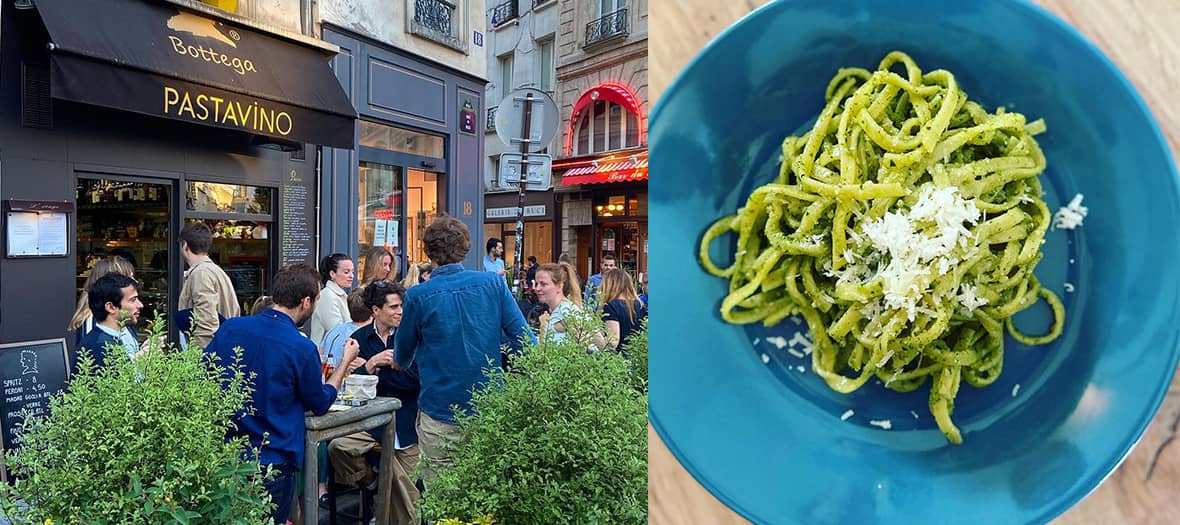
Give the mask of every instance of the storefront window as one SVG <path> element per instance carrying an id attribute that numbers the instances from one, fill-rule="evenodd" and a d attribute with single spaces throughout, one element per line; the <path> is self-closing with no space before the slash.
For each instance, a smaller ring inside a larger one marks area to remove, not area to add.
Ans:
<path id="1" fill-rule="evenodd" d="M 428 157 L 445 158 L 444 143 L 443 137 L 418 132 L 366 121 L 360 121 L 360 145 L 385 150 L 395 151 Z"/>
<path id="2" fill-rule="evenodd" d="M 140 298 L 144 305 L 136 331 L 142 337 L 146 337 L 157 314 L 167 315 L 169 290 L 169 252 L 172 247 L 169 242 L 169 221 L 172 212 L 170 208 L 172 185 L 168 183 L 129 182 L 113 180 L 78 178 L 76 190 L 76 201 L 78 210 L 76 260 L 76 292 L 80 294 L 92 268 L 103 258 L 118 255 L 132 264 L 140 289 Z"/>
<path id="3" fill-rule="evenodd" d="M 254 303 L 260 296 L 268 294 L 270 251 L 269 239 L 273 224 L 267 221 L 200 219 L 191 219 L 185 222 L 203 222 L 209 226 L 213 233 L 213 242 L 209 255 L 213 262 L 219 265 L 228 275 L 236 293 L 239 305 L 243 314 L 249 313 Z"/>
<path id="4" fill-rule="evenodd" d="M 358 280 L 366 276 L 364 266 L 366 257 L 372 252 L 384 248 L 394 255 L 393 267 L 395 272 L 400 270 L 402 260 L 400 242 L 401 211 L 403 206 L 402 176 L 400 167 L 361 161 L 359 166 L 358 187 L 359 197 L 358 218 L 358 251 L 359 259 L 356 263 Z"/>
<path id="5" fill-rule="evenodd" d="M 272 214 L 272 189 L 252 186 L 189 181 L 187 185 L 186 194 L 186 208 L 191 211 L 199 212 L 218 213 Z"/>
<path id="6" fill-rule="evenodd" d="M 526 261 L 528 256 L 535 256 L 540 264 L 555 262 L 557 256 L 553 254 L 552 231 L 552 222 L 548 221 L 525 221 L 523 256 Z M 484 239 L 495 237 L 501 239 L 504 244 L 504 257 L 506 269 L 514 267 L 515 261 L 515 222 L 510 223 L 498 223 L 484 224 Z M 480 246 L 479 250 L 483 251 L 486 246 Z"/>
<path id="7" fill-rule="evenodd" d="M 595 210 L 597 216 L 602 217 L 622 216 L 626 215 L 626 197 L 621 195 L 615 195 L 603 200 L 596 201 Z"/>

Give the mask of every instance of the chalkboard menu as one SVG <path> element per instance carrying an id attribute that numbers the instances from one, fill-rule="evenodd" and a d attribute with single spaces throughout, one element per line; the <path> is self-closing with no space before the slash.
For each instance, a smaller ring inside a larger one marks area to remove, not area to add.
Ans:
<path id="1" fill-rule="evenodd" d="M 307 178 L 296 170 L 291 170 L 288 176 L 284 178 L 280 191 L 281 206 L 280 211 L 280 266 L 301 262 L 315 264 L 312 258 L 314 238 L 312 228 L 316 221 L 314 208 L 308 204 L 314 200 L 313 189 Z"/>
<path id="2" fill-rule="evenodd" d="M 0 345 L 0 381 L 4 392 L 0 400 L 0 427 L 3 449 L 7 451 L 19 448 L 21 443 L 17 423 L 22 422 L 22 410 L 29 410 L 35 418 L 48 414 L 49 398 L 64 391 L 68 376 L 68 362 L 64 337 L 57 339 L 12 343 Z"/>

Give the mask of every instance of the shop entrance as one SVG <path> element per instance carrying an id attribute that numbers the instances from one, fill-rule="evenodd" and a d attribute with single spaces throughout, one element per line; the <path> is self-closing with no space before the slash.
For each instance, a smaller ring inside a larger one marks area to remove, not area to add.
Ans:
<path id="1" fill-rule="evenodd" d="M 357 276 L 364 276 L 367 255 L 384 248 L 394 255 L 393 264 L 397 280 L 404 278 L 409 265 L 428 261 L 422 240 L 425 229 L 446 207 L 446 177 L 443 138 L 370 122 L 362 122 L 358 174 L 358 229 Z"/>
<path id="2" fill-rule="evenodd" d="M 116 255 L 128 260 L 133 265 L 144 308 L 136 328 L 141 339 L 146 337 L 157 314 L 163 317 L 169 312 L 172 301 L 169 284 L 174 270 L 172 249 L 175 244 L 174 184 L 170 181 L 111 177 L 87 178 L 79 176 L 76 186 L 77 222 L 76 267 L 76 291 L 79 296 L 93 266 L 103 258 Z"/>

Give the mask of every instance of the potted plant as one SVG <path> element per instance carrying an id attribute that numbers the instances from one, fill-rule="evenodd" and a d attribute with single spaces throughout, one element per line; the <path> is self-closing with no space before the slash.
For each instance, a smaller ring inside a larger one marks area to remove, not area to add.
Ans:
<path id="1" fill-rule="evenodd" d="M 643 380 L 636 379 L 633 365 L 616 352 L 587 352 L 588 334 L 581 339 L 570 337 L 560 343 L 548 342 L 529 346 L 513 359 L 510 373 L 489 369 L 487 387 L 473 394 L 474 415 L 459 415 L 458 423 L 469 438 L 454 451 L 454 467 L 441 468 L 423 496 L 422 512 L 427 521 L 445 518 L 466 520 L 493 516 L 497 523 L 530 524 L 579 523 L 643 524 L 647 517 L 647 402 Z M 566 320 L 573 333 L 589 334 L 603 325 L 589 312 L 580 318 Z M 646 355 L 646 336 L 641 334 L 633 340 L 630 355 Z"/>
<path id="2" fill-rule="evenodd" d="M 97 368 L 87 352 L 79 353 L 78 371 L 65 392 L 50 401 L 48 417 L 24 421 L 21 431 L 22 448 L 4 458 L 15 480 L 0 508 L 14 523 L 107 524 L 268 524 L 271 503 L 263 487 L 266 474 L 256 461 L 243 460 L 244 438 L 225 440 L 234 413 L 242 409 L 250 396 L 249 380 L 235 364 L 225 369 L 212 363 L 201 350 L 169 351 L 153 343 L 147 351 L 131 360 L 121 348 L 108 348 L 105 368 Z M 161 328 L 154 329 L 151 340 L 158 340 Z"/>

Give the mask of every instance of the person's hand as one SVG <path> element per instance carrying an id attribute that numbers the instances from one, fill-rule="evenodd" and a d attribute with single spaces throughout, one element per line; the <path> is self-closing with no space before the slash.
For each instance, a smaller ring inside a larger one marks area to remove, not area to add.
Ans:
<path id="1" fill-rule="evenodd" d="M 348 338 L 344 346 L 342 358 L 340 362 L 343 363 L 350 363 L 357 359 L 359 351 L 359 344 L 354 338 Z"/>
<path id="2" fill-rule="evenodd" d="M 360 357 L 357 357 L 351 361 L 348 366 L 348 370 L 355 370 L 360 368 L 364 366 L 366 362 L 366 360 Z"/>
<path id="3" fill-rule="evenodd" d="M 497 272 L 498 275 L 503 276 L 507 274 L 506 269 L 499 269 Z"/>
<path id="4" fill-rule="evenodd" d="M 134 354 L 133 357 L 137 357 L 149 351 L 153 343 L 152 338 L 148 337 L 140 346 L 139 351 Z M 163 348 L 166 343 L 167 338 L 166 334 L 161 334 L 156 341 L 156 348 Z"/>
<path id="5" fill-rule="evenodd" d="M 367 370 L 372 373 L 376 371 L 377 368 L 384 366 L 391 366 L 394 364 L 393 351 L 392 349 L 387 349 L 369 358 L 365 365 Z"/>

